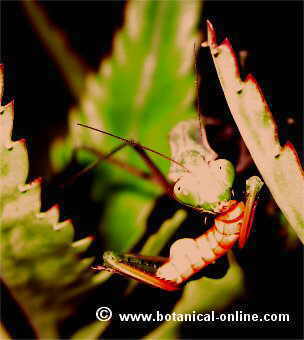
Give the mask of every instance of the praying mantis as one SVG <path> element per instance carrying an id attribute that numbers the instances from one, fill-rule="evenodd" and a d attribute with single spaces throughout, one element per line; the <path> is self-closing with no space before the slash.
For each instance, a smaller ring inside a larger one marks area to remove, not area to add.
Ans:
<path id="1" fill-rule="evenodd" d="M 246 197 L 243 203 L 232 199 L 232 190 L 235 177 L 234 165 L 226 159 L 219 159 L 217 154 L 210 146 L 208 142 L 205 128 L 200 115 L 198 119 L 190 119 L 179 123 L 172 129 L 169 139 L 171 158 L 139 143 L 87 125 L 81 124 L 77 125 L 108 135 L 124 142 L 117 150 L 130 144 L 148 166 L 157 182 L 168 195 L 182 204 L 202 213 L 208 213 L 214 215 L 214 223 L 212 227 L 200 236 L 194 239 L 190 238 L 179 239 L 171 245 L 169 258 L 128 254 L 118 255 L 111 251 L 105 252 L 103 256 L 104 264 L 95 268 L 97 270 L 105 270 L 132 278 L 152 286 L 171 291 L 178 290 L 185 281 L 208 265 L 227 253 L 238 241 L 239 248 L 243 248 L 248 239 L 252 226 L 257 200 L 257 196 L 264 184 L 258 176 L 251 176 L 246 182 Z M 152 152 L 167 159 L 171 164 L 167 179 L 152 161 L 146 151 Z"/>
<path id="2" fill-rule="evenodd" d="M 93 269 L 100 270 L 105 270 L 126 276 L 156 287 L 169 291 L 178 290 L 181 284 L 208 265 L 227 253 L 239 239 L 239 248 L 244 247 L 251 229 L 257 200 L 257 195 L 262 187 L 263 183 L 259 177 L 253 176 L 246 181 L 246 203 L 231 199 L 232 189 L 235 173 L 232 163 L 224 159 L 219 159 L 208 143 L 204 126 L 194 119 L 180 122 L 172 131 L 169 138 L 172 154 L 171 165 L 168 177 L 173 184 L 166 180 L 144 151 L 155 151 L 138 143 L 83 124 L 79 125 L 111 136 L 120 139 L 129 144 L 139 153 L 155 175 L 160 177 L 159 182 L 169 195 L 181 203 L 202 213 L 206 212 L 215 215 L 214 224 L 207 232 L 195 239 L 187 238 L 178 240 L 170 247 L 170 258 L 126 254 L 118 255 L 110 251 L 103 254 L 104 264 Z M 168 157 L 156 152 L 157 154 L 169 159 Z"/>

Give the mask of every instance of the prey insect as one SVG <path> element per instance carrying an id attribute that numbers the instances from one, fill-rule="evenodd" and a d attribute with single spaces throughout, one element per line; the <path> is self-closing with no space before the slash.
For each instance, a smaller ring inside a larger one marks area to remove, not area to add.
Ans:
<path id="1" fill-rule="evenodd" d="M 251 230 L 258 194 L 263 184 L 260 178 L 256 176 L 250 177 L 246 182 L 246 197 L 245 202 L 239 202 L 231 199 L 235 172 L 231 162 L 224 159 L 219 159 L 208 143 L 204 126 L 192 118 L 191 120 L 180 122 L 170 133 L 170 145 L 173 159 L 140 144 L 95 128 L 80 124 L 79 125 L 110 135 L 130 144 L 142 157 L 157 178 L 159 183 L 169 195 L 181 203 L 203 213 L 207 212 L 215 216 L 213 226 L 206 232 L 195 239 L 188 238 L 180 239 L 172 244 L 169 258 L 125 254 L 119 255 L 112 252 L 106 252 L 103 257 L 104 261 L 103 266 L 96 266 L 95 270 L 106 270 L 129 277 L 153 286 L 169 291 L 179 289 L 180 285 L 208 265 L 227 253 L 238 240 L 240 248 L 244 247 Z M 169 182 L 152 162 L 145 150 L 151 151 L 170 160 Z"/>

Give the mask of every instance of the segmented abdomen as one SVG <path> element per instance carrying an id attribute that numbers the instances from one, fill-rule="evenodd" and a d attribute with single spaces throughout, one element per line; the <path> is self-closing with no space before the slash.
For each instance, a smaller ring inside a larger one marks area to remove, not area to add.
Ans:
<path id="1" fill-rule="evenodd" d="M 226 212 L 216 217 L 213 225 L 207 232 L 195 239 L 187 238 L 181 239 L 174 242 L 170 249 L 170 257 L 169 261 L 160 267 L 156 274 L 160 278 L 173 281 L 179 284 L 186 280 L 191 276 L 199 271 L 225 254 L 232 247 L 239 237 L 240 229 L 242 224 L 244 211 L 244 202 L 230 201 L 231 206 Z"/>

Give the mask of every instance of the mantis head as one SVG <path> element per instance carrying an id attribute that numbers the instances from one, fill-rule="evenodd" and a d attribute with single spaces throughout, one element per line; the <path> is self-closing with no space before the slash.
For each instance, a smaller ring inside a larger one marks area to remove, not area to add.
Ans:
<path id="1" fill-rule="evenodd" d="M 191 167 L 190 172 L 185 172 L 177 181 L 174 186 L 174 197 L 181 203 L 187 205 L 193 208 L 212 213 L 217 213 L 221 211 L 223 205 L 229 201 L 231 197 L 231 189 L 233 184 L 235 173 L 233 164 L 229 161 L 224 159 L 217 159 L 208 163 L 202 160 L 199 164 L 195 164 L 195 166 Z"/>

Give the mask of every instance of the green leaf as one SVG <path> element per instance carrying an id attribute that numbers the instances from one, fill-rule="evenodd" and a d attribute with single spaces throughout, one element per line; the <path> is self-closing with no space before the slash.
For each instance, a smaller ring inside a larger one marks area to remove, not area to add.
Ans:
<path id="1" fill-rule="evenodd" d="M 253 75 L 249 74 L 244 81 L 241 78 L 236 56 L 227 38 L 221 44 L 217 45 L 216 33 L 212 25 L 208 22 L 208 42 L 216 69 L 228 104 L 234 119 L 250 153 L 265 182 L 269 188 L 275 201 L 304 244 L 304 218 L 303 214 L 304 198 L 304 183 L 303 170 L 301 167 L 298 156 L 292 144 L 288 142 L 282 147 L 279 142 L 277 130 L 277 126 L 275 122 L 261 90 Z"/>
<path id="2" fill-rule="evenodd" d="M 41 189 L 39 179 L 27 184 L 26 182 L 29 166 L 27 151 L 24 140 L 11 141 L 14 112 L 12 102 L 5 106 L 0 106 L 0 154 L 1 160 L 0 175 L 1 203 L 0 207 L 1 225 L 1 278 L 23 310 L 40 338 L 58 338 L 58 322 L 65 318 L 73 312 L 74 304 L 68 299 L 90 288 L 102 281 L 97 282 L 89 268 L 93 259 L 86 259 L 80 260 L 79 255 L 82 255 L 91 242 L 93 238 L 86 238 L 73 243 L 74 229 L 70 220 L 59 222 L 59 207 L 55 206 L 44 213 L 40 211 L 41 203 L 40 197 Z M 0 85 L 3 85 L 3 66 L 0 71 Z"/>
<path id="3" fill-rule="evenodd" d="M 192 104 L 195 94 L 193 67 L 194 54 L 193 47 L 196 40 L 195 27 L 199 13 L 200 5 L 199 1 L 182 1 L 178 2 L 160 1 L 130 1 L 127 6 L 124 27 L 115 35 L 112 55 L 101 63 L 99 72 L 96 76 L 90 75 L 87 79 L 87 90 L 81 98 L 81 108 L 72 112 L 71 117 L 70 131 L 76 145 L 84 145 L 98 149 L 111 149 L 118 142 L 111 138 L 103 136 L 76 126 L 76 121 L 104 129 L 125 137 L 134 138 L 159 151 L 169 153 L 167 135 L 174 125 L 181 120 L 197 114 L 193 109 Z M 168 161 L 161 159 L 157 159 L 157 163 L 163 170 L 168 169 Z M 130 152 L 124 159 L 135 160 L 134 152 Z"/>
<path id="4" fill-rule="evenodd" d="M 164 247 L 180 226 L 183 221 L 185 220 L 186 216 L 186 212 L 183 210 L 178 210 L 173 217 L 167 220 L 162 224 L 160 228 L 156 233 L 151 235 L 144 245 L 140 252 L 141 255 L 148 255 L 155 256 L 159 254 Z"/>
<path id="5" fill-rule="evenodd" d="M 142 255 L 154 256 L 158 255 L 170 239 L 175 233 L 185 219 L 187 214 L 184 210 L 178 210 L 172 218 L 166 220 L 160 227 L 158 231 L 150 236 L 142 248 L 138 253 Z M 134 280 L 131 280 L 126 290 L 126 295 L 131 294 L 135 287 L 137 286 L 138 282 Z"/>
<path id="6" fill-rule="evenodd" d="M 100 229 L 102 236 L 106 241 L 106 248 L 109 250 L 118 250 L 122 252 L 127 252 L 137 243 L 146 230 L 146 221 L 154 206 L 154 201 L 141 196 L 133 192 L 124 191 L 122 192 L 116 192 L 113 198 L 109 198 L 110 203 L 104 217 L 104 221 L 106 221 L 106 225 Z M 117 215 L 118 211 L 120 215 Z"/>
<path id="7" fill-rule="evenodd" d="M 98 73 L 88 73 L 84 79 L 85 90 L 76 93 L 73 82 L 77 68 L 65 67 L 65 62 L 62 58 L 70 51 L 59 52 L 64 48 L 64 44 L 60 43 L 60 29 L 54 25 L 43 11 L 43 7 L 36 4 L 24 4 L 28 14 L 40 37 L 64 72 L 67 83 L 79 102 L 79 106 L 72 109 L 69 115 L 69 133 L 65 140 L 56 140 L 51 152 L 53 168 L 57 171 L 63 168 L 71 159 L 73 149 L 85 148 L 95 152 L 107 153 L 117 145 L 117 140 L 76 125 L 81 123 L 105 130 L 127 138 L 133 138 L 150 147 L 169 156 L 168 134 L 177 122 L 196 115 L 193 105 L 195 94 L 195 78 L 193 70 L 194 52 L 193 47 L 198 38 L 195 26 L 200 13 L 201 2 L 196 0 L 184 1 L 140 1 L 132 0 L 127 3 L 123 28 L 115 34 L 112 54 L 102 61 Z M 138 216 L 162 190 L 154 184 L 146 182 L 112 165 L 99 167 L 95 172 L 94 191 L 94 199 L 98 201 L 108 196 L 101 225 L 101 232 L 107 246 L 111 249 L 119 252 L 129 249 L 142 235 L 145 229 L 138 222 Z M 120 154 L 120 160 L 145 170 L 142 159 L 130 148 L 126 148 Z M 168 160 L 153 156 L 153 160 L 159 168 L 167 174 L 169 164 Z M 119 194 L 111 195 L 113 184 L 120 189 Z M 76 55 L 70 55 L 73 66 L 78 65 Z M 77 156 L 83 164 L 87 164 L 87 157 Z M 79 76 L 83 77 L 82 67 L 78 66 Z M 51 29 L 50 35 L 45 34 Z"/>
<path id="8" fill-rule="evenodd" d="M 115 34 L 112 55 L 102 62 L 98 74 L 87 76 L 86 91 L 81 98 L 81 105 L 71 111 L 69 137 L 75 148 L 84 147 L 100 152 L 108 152 L 118 144 L 117 140 L 78 126 L 77 123 L 81 123 L 105 130 L 121 136 L 138 140 L 143 144 L 163 153 L 169 155 L 168 134 L 178 121 L 197 115 L 193 107 L 195 92 L 193 65 L 194 56 L 193 47 L 196 40 L 195 27 L 200 10 L 200 1 L 130 1 L 127 6 L 124 27 Z M 147 183 L 120 169 L 104 167 L 97 170 L 95 187 L 100 186 L 99 196 L 104 197 L 105 191 L 113 183 L 121 189 L 119 195 L 109 197 L 101 225 L 102 234 L 106 243 L 112 250 L 120 252 L 128 249 L 125 234 L 130 240 L 129 245 L 133 244 L 142 234 L 138 227 L 137 216 L 161 190 L 154 184 Z M 120 159 L 144 170 L 143 162 L 132 148 L 126 148 L 119 154 Z M 162 171 L 168 173 L 169 161 L 153 155 L 153 160 Z M 117 216 L 126 216 L 122 231 L 121 218 Z M 133 206 L 137 211 L 130 212 Z"/>

